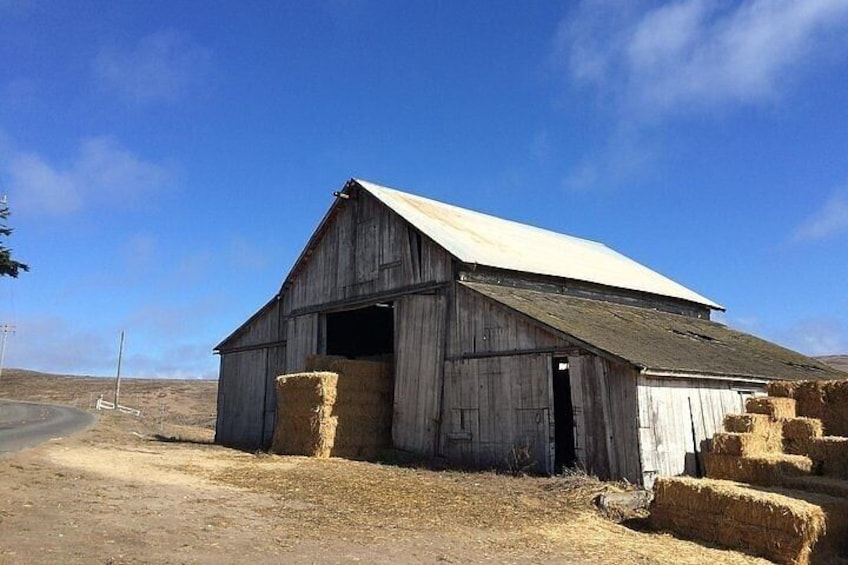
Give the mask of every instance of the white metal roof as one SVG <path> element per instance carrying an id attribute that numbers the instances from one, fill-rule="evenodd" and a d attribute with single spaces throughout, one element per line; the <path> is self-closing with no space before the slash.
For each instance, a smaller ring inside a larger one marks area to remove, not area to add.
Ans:
<path id="1" fill-rule="evenodd" d="M 357 183 L 462 262 L 479 265 L 577 280 L 682 299 L 719 309 L 723 307 L 701 295 L 599 243 L 503 219 L 356 179 Z"/>

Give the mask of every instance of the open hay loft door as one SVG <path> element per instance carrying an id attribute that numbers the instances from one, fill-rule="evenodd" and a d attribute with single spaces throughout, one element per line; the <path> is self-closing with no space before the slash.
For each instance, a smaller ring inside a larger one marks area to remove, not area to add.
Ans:
<path id="1" fill-rule="evenodd" d="M 365 308 L 327 313 L 325 317 L 325 354 L 332 356 L 341 356 L 350 359 L 383 359 L 388 360 L 394 355 L 394 308 L 392 303 L 379 303 Z"/>

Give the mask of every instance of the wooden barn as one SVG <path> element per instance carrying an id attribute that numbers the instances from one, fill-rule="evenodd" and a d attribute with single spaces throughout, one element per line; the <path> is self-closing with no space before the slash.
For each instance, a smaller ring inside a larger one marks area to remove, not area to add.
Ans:
<path id="1" fill-rule="evenodd" d="M 275 420 L 275 376 L 306 370 L 307 356 L 317 354 L 392 361 L 394 372 L 392 448 L 482 467 L 531 466 L 542 473 L 555 473 L 567 466 L 579 466 L 603 478 L 623 478 L 649 487 L 656 475 L 699 474 L 699 443 L 721 429 L 723 414 L 742 411 L 745 397 L 762 391 L 768 380 L 835 378 L 844 375 L 818 361 L 711 321 L 710 314 L 722 306 L 600 244 L 509 221 L 358 180 L 350 180 L 344 185 L 279 290 L 270 301 L 218 345 L 220 370 L 216 442 L 234 447 L 265 448 L 271 441 Z"/>

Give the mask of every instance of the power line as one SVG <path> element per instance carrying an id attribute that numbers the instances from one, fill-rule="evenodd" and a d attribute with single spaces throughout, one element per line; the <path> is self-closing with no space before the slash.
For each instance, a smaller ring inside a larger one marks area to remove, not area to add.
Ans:
<path id="1" fill-rule="evenodd" d="M 3 364 L 4 364 L 6 345 L 9 332 L 10 333 L 15 333 L 16 326 L 3 323 L 5 324 L 0 325 L 0 332 L 2 332 L 2 340 L 0 340 L 0 376 L 2 376 Z"/>

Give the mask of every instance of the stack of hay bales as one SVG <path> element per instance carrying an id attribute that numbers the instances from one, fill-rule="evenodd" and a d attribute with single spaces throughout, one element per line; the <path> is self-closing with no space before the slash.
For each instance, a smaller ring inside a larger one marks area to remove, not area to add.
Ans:
<path id="1" fill-rule="evenodd" d="M 715 434 L 704 457 L 707 479 L 659 478 L 654 486 L 655 496 L 651 509 L 651 522 L 655 528 L 675 531 L 685 536 L 716 543 L 766 557 L 779 563 L 801 564 L 833 562 L 837 555 L 848 556 L 848 437 L 822 435 L 832 429 L 848 432 L 848 400 L 848 381 L 820 383 L 773 383 L 768 390 L 775 396 L 750 398 L 746 404 L 746 413 L 725 416 L 724 432 Z"/>
<path id="2" fill-rule="evenodd" d="M 330 372 L 313 372 L 284 375 L 277 378 L 277 414 L 271 451 L 283 455 L 303 455 L 326 458 L 331 455 L 335 442 L 338 419 L 331 414 L 337 398 L 337 387 L 338 375 Z"/>
<path id="3" fill-rule="evenodd" d="M 809 421 L 809 430 L 797 430 L 798 435 L 805 436 L 793 445 L 786 447 L 807 454 L 813 461 L 821 475 L 848 481 L 848 421 L 848 381 L 811 381 L 789 382 L 782 381 L 769 384 L 769 395 L 795 400 L 798 413 Z"/>
<path id="4" fill-rule="evenodd" d="M 844 539 L 848 532 L 848 507 L 843 500 L 828 496 L 808 493 L 801 498 L 794 492 L 778 489 L 773 491 L 755 490 L 734 482 L 684 477 L 661 477 L 655 482 L 651 521 L 686 537 L 701 539 L 760 555 L 778 563 L 805 565 L 809 563 L 826 562 L 843 549 Z"/>
<path id="5" fill-rule="evenodd" d="M 813 468 L 813 460 L 802 454 L 786 454 L 783 449 L 785 425 L 795 420 L 795 400 L 788 398 L 756 397 L 748 399 L 746 406 L 747 414 L 725 416 L 724 424 L 725 431 L 714 435 L 711 452 L 703 453 L 707 477 L 767 486 L 782 484 L 784 478 L 809 475 Z"/>
<path id="6" fill-rule="evenodd" d="M 333 456 L 365 459 L 374 458 L 383 450 L 391 447 L 391 431 L 393 412 L 394 381 L 392 364 L 387 362 L 364 360 L 351 360 L 335 357 L 311 355 L 307 358 L 307 369 L 317 371 L 330 371 L 339 375 L 337 386 L 337 397 L 333 412 L 338 419 Z"/>
<path id="7" fill-rule="evenodd" d="M 277 454 L 323 457 L 373 458 L 391 445 L 391 428 L 393 408 L 393 381 L 392 364 L 383 362 L 351 360 L 330 357 L 310 356 L 307 360 L 307 367 L 311 372 L 279 376 L 277 380 L 277 416 L 271 450 Z"/>
<path id="8" fill-rule="evenodd" d="M 797 415 L 821 420 L 824 429 L 828 435 L 844 437 L 848 436 L 848 379 L 838 381 L 774 381 L 768 385 L 768 396 L 775 397 L 790 398 L 796 401 Z"/>

